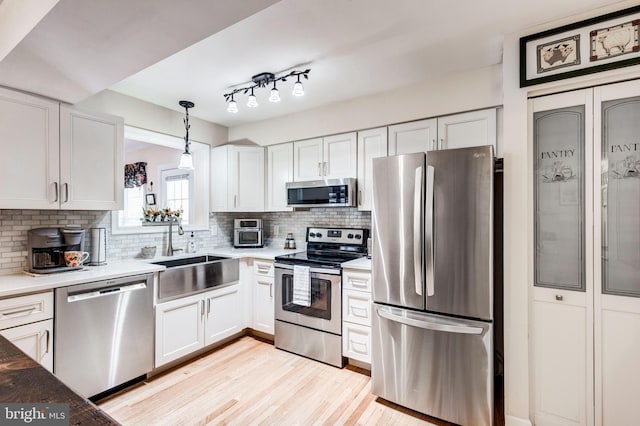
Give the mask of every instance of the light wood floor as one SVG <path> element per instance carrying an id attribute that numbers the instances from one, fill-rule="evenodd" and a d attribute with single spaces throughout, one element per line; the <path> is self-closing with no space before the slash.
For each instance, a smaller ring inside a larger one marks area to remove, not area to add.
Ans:
<path id="1" fill-rule="evenodd" d="M 340 369 L 276 349 L 273 345 L 251 337 L 245 336 L 229 344 L 99 402 L 100 407 L 124 425 L 202 425 L 206 424 L 239 425 L 267 424 L 282 425 L 445 425 L 439 421 L 378 399 L 370 393 L 370 378 L 366 371 L 352 367 Z"/>

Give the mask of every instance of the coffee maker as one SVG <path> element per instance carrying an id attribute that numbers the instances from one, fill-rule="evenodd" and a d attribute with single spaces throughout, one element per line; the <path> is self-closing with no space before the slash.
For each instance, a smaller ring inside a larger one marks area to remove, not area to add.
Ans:
<path id="1" fill-rule="evenodd" d="M 76 269 L 81 269 L 82 265 L 75 267 L 67 267 L 65 262 L 64 251 L 83 251 L 85 231 L 78 227 L 65 227 L 63 228 L 36 228 L 28 231 L 28 264 L 29 272 L 44 274 L 68 271 Z"/>

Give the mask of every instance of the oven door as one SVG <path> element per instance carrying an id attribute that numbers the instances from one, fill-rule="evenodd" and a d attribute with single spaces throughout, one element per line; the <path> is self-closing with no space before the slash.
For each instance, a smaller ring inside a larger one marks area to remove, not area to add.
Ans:
<path id="1" fill-rule="evenodd" d="M 234 247 L 262 247 L 262 228 L 239 228 L 234 230 Z"/>
<path id="2" fill-rule="evenodd" d="M 275 319 L 282 321 L 332 333 L 337 335 L 341 335 L 342 318 L 341 313 L 341 271 L 336 269 L 310 268 L 311 302 L 309 307 L 299 305 L 292 303 L 293 295 L 293 265 L 277 264 L 275 266 Z"/>

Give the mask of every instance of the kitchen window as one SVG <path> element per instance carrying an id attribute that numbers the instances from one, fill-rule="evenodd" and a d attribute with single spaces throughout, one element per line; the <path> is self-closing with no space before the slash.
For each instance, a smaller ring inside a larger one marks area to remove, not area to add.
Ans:
<path id="1" fill-rule="evenodd" d="M 160 197 L 161 205 L 165 206 L 173 210 L 182 210 L 182 226 L 187 225 L 192 221 L 190 203 L 194 198 L 192 180 L 193 175 L 192 171 L 188 171 L 177 169 L 169 169 L 161 171 L 162 181 L 162 192 Z"/>
<path id="2" fill-rule="evenodd" d="M 127 188 L 124 189 L 124 210 L 119 216 L 119 224 L 121 227 L 130 226 L 139 226 L 141 214 L 145 206 L 144 195 L 144 186 L 137 186 L 139 187 Z"/>

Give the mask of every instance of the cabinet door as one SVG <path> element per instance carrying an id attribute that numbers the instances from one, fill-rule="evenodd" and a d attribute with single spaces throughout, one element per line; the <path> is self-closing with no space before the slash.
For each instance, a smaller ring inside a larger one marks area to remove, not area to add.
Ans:
<path id="1" fill-rule="evenodd" d="M 200 294 L 158 304 L 156 308 L 156 336 L 155 367 L 159 366 L 188 354 L 204 346 L 204 299 Z"/>
<path id="2" fill-rule="evenodd" d="M 59 103 L 0 88 L 0 139 L 2 143 L 2 155 L 0 155 L 0 202 L 1 208 L 20 209 L 59 209 Z"/>
<path id="3" fill-rule="evenodd" d="M 264 147 L 242 146 L 229 146 L 229 150 L 228 197 L 229 211 L 252 212 L 259 212 L 264 211 L 265 207 L 264 199 L 265 189 L 264 158 Z"/>
<path id="4" fill-rule="evenodd" d="M 358 197 L 358 209 L 368 211 L 372 210 L 372 159 L 378 157 L 383 157 L 387 155 L 387 127 L 381 127 L 381 128 L 366 130 L 358 133 L 357 156 L 358 160 L 357 173 Z"/>
<path id="5" fill-rule="evenodd" d="M 430 119 L 411 122 L 390 126 L 388 127 L 389 143 L 389 155 L 396 155 L 429 151 L 436 149 L 437 129 L 437 119 Z"/>
<path id="6" fill-rule="evenodd" d="M 205 299 L 206 305 L 206 329 L 205 345 L 210 345 L 235 334 L 243 330 L 242 300 L 241 299 L 240 284 L 236 284 L 231 286 L 216 290 L 206 293 Z"/>
<path id="7" fill-rule="evenodd" d="M 293 209 L 287 206 L 287 200 L 286 183 L 293 181 L 294 168 L 293 161 L 293 143 L 285 143 L 276 145 L 268 146 L 267 150 L 268 154 L 267 169 L 267 211 L 292 211 Z"/>
<path id="8" fill-rule="evenodd" d="M 6 338 L 14 344 L 26 354 L 52 373 L 53 371 L 53 319 L 28 324 L 0 331 L 1 335 Z"/>
<path id="9" fill-rule="evenodd" d="M 343 134 L 326 137 L 323 140 L 323 174 L 325 178 L 344 178 L 348 177 L 357 178 L 357 149 L 356 132 Z"/>
<path id="10" fill-rule="evenodd" d="M 228 211 L 228 190 L 227 186 L 228 178 L 228 146 L 219 146 L 211 149 L 211 156 L 210 160 L 211 166 L 211 186 L 210 191 L 211 207 L 211 211 L 216 212 L 224 212 Z"/>
<path id="11" fill-rule="evenodd" d="M 594 175 L 595 237 L 595 272 L 595 355 L 596 425 L 617 425 L 638 424 L 640 417 L 640 406 L 636 397 L 640 392 L 640 370 L 638 362 L 640 350 L 640 126 L 640 84 L 637 80 L 594 88 L 594 168 L 598 173 Z"/>
<path id="12" fill-rule="evenodd" d="M 303 181 L 316 180 L 322 178 L 323 174 L 323 138 L 316 138 L 307 140 L 294 142 L 294 181 Z"/>
<path id="13" fill-rule="evenodd" d="M 67 106 L 60 106 L 60 187 L 61 209 L 113 210 L 122 210 L 124 206 L 124 136 L 123 119 L 119 117 L 91 114 L 75 110 Z"/>
<path id="14" fill-rule="evenodd" d="M 253 329 L 265 333 L 274 335 L 274 278 L 256 275 L 254 289 L 254 296 L 253 300 L 254 304 L 253 309 Z"/>
<path id="15" fill-rule="evenodd" d="M 438 129 L 439 149 L 449 149 L 488 145 L 494 146 L 494 152 L 496 152 L 496 133 L 497 129 L 496 116 L 496 108 L 481 110 L 441 117 L 437 118 L 438 124 Z"/>

